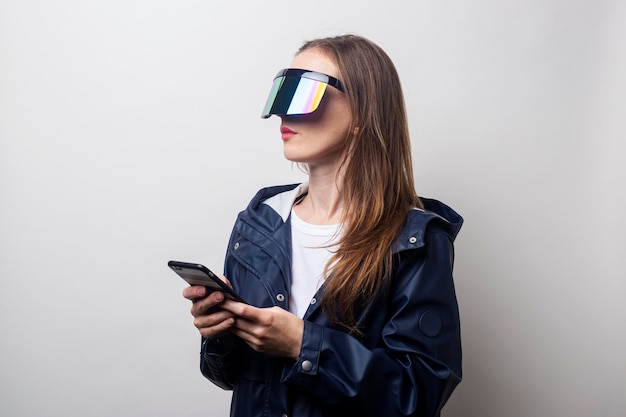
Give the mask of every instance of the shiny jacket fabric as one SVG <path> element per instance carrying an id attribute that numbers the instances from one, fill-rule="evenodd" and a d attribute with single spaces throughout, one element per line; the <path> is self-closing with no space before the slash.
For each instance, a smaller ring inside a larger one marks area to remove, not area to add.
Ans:
<path id="1" fill-rule="evenodd" d="M 304 332 L 301 351 L 297 361 L 256 353 L 241 340 L 231 335 L 215 340 L 202 339 L 201 368 L 203 375 L 220 387 L 233 390 L 231 417 L 311 417 L 358 416 L 362 417 L 437 416 L 461 378 L 461 347 L 458 309 L 452 275 L 454 256 L 453 241 L 461 226 L 463 219 L 449 207 L 435 200 L 422 199 L 426 210 L 412 210 L 407 216 L 405 227 L 398 237 L 394 249 L 394 274 L 389 286 L 368 306 L 359 306 L 357 315 L 363 335 L 351 334 L 330 324 L 319 303 L 324 287 L 315 295 L 304 317 Z M 288 310 L 291 269 L 291 231 L 289 215 L 293 203 L 306 189 L 306 185 L 290 185 L 261 189 L 236 221 L 226 254 L 225 274 L 246 301 L 258 307 L 279 306 Z"/>

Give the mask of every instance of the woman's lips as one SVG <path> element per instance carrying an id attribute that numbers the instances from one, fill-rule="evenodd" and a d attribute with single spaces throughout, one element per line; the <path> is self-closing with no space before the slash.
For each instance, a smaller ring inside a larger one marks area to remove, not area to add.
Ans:
<path id="1" fill-rule="evenodd" d="M 283 140 L 286 140 L 294 136 L 297 133 L 292 130 L 286 127 L 281 127 L 280 129 L 281 135 Z"/>

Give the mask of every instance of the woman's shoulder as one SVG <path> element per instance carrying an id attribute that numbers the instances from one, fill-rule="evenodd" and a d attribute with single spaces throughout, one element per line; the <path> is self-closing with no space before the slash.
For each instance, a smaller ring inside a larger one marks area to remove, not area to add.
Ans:
<path id="1" fill-rule="evenodd" d="M 409 247 L 420 247 L 424 245 L 425 241 L 425 236 L 429 233 L 446 233 L 452 241 L 456 238 L 463 224 L 463 218 L 452 208 L 439 200 L 428 198 L 421 198 L 424 208 L 422 209 L 415 208 L 408 213 L 404 228 L 401 233 L 398 239 L 399 243 L 404 247 L 405 243 Z"/>
<path id="2" fill-rule="evenodd" d="M 445 226 L 446 224 L 452 233 L 456 236 L 462 225 L 464 220 L 460 214 L 448 205 L 436 199 L 422 197 L 420 199 L 424 207 L 423 213 L 427 216 L 441 221 Z"/>

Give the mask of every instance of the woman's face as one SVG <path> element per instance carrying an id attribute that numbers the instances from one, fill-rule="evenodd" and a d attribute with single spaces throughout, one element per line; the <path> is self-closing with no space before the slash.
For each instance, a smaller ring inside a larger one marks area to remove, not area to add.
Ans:
<path id="1" fill-rule="evenodd" d="M 281 133 L 284 145 L 284 156 L 290 161 L 308 164 L 310 170 L 320 166 L 336 167 L 343 159 L 344 145 L 351 122 L 351 114 L 347 99 L 343 93 L 331 86 L 327 86 L 322 100 L 317 110 L 310 114 L 293 116 L 281 116 Z M 336 66 L 321 50 L 313 48 L 302 51 L 296 56 L 289 67 L 316 71 L 341 79 L 341 75 Z"/>

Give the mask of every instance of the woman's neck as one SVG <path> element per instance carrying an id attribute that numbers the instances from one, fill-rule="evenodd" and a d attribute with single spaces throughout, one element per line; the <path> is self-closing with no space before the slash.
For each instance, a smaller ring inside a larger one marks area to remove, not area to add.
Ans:
<path id="1" fill-rule="evenodd" d="M 343 198 L 340 187 L 341 185 L 341 179 L 337 170 L 327 170 L 311 169 L 309 173 L 309 180 L 308 193 L 294 208 L 298 216 L 307 223 L 323 225 L 340 223 L 343 209 Z"/>

